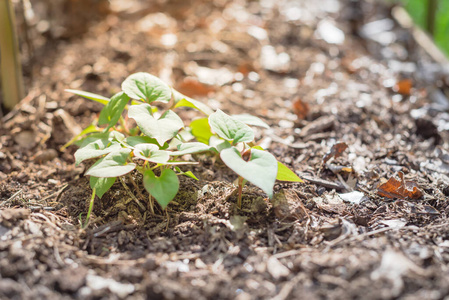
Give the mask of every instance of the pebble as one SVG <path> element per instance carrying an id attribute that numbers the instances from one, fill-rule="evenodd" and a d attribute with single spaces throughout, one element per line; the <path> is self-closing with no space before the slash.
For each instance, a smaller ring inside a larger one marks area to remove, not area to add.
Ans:
<path id="1" fill-rule="evenodd" d="M 22 131 L 13 137 L 13 138 L 16 143 L 17 144 L 22 148 L 27 149 L 31 149 L 35 147 L 37 143 L 36 138 L 36 134 L 32 131 Z"/>
<path id="2" fill-rule="evenodd" d="M 281 263 L 276 257 L 272 256 L 268 259 L 267 264 L 267 269 L 271 276 L 276 280 L 277 280 L 283 277 L 287 277 L 290 273 L 290 270 Z"/>
<path id="3" fill-rule="evenodd" d="M 56 150 L 54 149 L 47 149 L 39 151 L 34 157 L 33 160 L 35 163 L 42 164 L 52 160 L 58 156 L 58 154 Z"/>
<path id="4" fill-rule="evenodd" d="M 110 278 L 105 278 L 95 275 L 87 274 L 86 281 L 87 285 L 91 290 L 95 291 L 105 289 L 107 289 L 121 298 L 124 298 L 133 293 L 135 289 L 134 285 L 121 283 Z"/>
<path id="5" fill-rule="evenodd" d="M 87 268 L 80 267 L 78 268 L 73 268 L 65 269 L 59 273 L 58 273 L 56 277 L 56 281 L 61 291 L 66 292 L 72 293 L 78 291 L 86 282 Z"/>

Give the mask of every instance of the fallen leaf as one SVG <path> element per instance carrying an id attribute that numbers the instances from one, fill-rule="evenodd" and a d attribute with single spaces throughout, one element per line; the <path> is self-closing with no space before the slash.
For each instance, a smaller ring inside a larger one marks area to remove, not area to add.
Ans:
<path id="1" fill-rule="evenodd" d="M 421 198 L 423 194 L 416 183 L 411 181 L 404 181 L 404 175 L 402 172 L 398 172 L 398 173 L 391 177 L 387 182 L 380 185 L 377 192 L 378 195 L 392 199 L 393 198 L 399 198 L 404 199 L 408 198 L 413 199 L 417 199 Z"/>
<path id="2" fill-rule="evenodd" d="M 364 196 L 365 195 L 361 192 L 357 191 L 353 191 L 353 192 L 341 194 L 338 194 L 340 198 L 342 198 L 344 201 L 349 202 L 355 204 L 360 204 L 361 201 Z"/>
<path id="3" fill-rule="evenodd" d="M 330 213 L 343 214 L 346 212 L 347 205 L 344 204 L 343 199 L 336 194 L 326 194 L 321 196 L 312 198 L 312 201 L 315 202 L 317 208 L 321 210 L 323 210 Z"/>
<path id="4" fill-rule="evenodd" d="M 409 79 L 405 79 L 398 81 L 393 88 L 393 91 L 400 94 L 407 96 L 408 96 L 411 94 L 411 90 L 413 86 L 412 81 Z"/>
<path id="5" fill-rule="evenodd" d="M 254 66 L 250 63 L 248 62 L 244 62 L 239 65 L 237 70 L 245 76 L 247 76 L 250 72 L 255 71 L 255 70 Z"/>
<path id="6" fill-rule="evenodd" d="M 393 219 L 391 220 L 386 220 L 380 221 L 380 223 L 385 225 L 393 229 L 400 229 L 404 227 L 407 223 L 407 221 L 400 219 Z"/>
<path id="7" fill-rule="evenodd" d="M 323 158 L 323 164 L 324 164 L 333 157 L 336 158 L 338 158 L 348 147 L 348 145 L 344 142 L 339 142 L 335 144 L 334 144 L 328 153 L 325 154 Z"/>
<path id="8" fill-rule="evenodd" d="M 424 205 L 424 209 L 426 213 L 432 215 L 437 215 L 441 213 L 436 209 L 433 207 L 429 205 Z"/>
<path id="9" fill-rule="evenodd" d="M 306 118 L 309 113 L 310 109 L 308 103 L 303 102 L 300 98 L 297 98 L 293 103 L 293 110 L 294 112 L 300 120 L 306 119 Z"/>
<path id="10" fill-rule="evenodd" d="M 190 97 L 199 96 L 206 96 L 211 92 L 215 91 L 215 89 L 211 86 L 204 84 L 200 82 L 194 78 L 190 77 L 186 77 L 180 84 L 177 88 L 178 91 L 183 94 Z"/>
<path id="11" fill-rule="evenodd" d="M 280 192 L 276 193 L 270 201 L 273 207 L 274 212 L 277 218 L 281 220 L 293 221 L 296 220 L 301 220 L 306 217 L 309 217 L 307 210 L 304 206 L 299 198 L 294 191 L 286 190 L 281 190 Z"/>

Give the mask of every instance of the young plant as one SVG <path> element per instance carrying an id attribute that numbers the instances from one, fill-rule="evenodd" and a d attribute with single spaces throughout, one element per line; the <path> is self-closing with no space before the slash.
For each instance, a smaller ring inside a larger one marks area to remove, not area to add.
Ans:
<path id="1" fill-rule="evenodd" d="M 303 182 L 297 175 L 284 165 L 276 160 L 274 156 L 259 146 L 254 146 L 254 131 L 246 124 L 268 128 L 267 124 L 258 118 L 250 115 L 242 115 L 230 116 L 219 110 L 218 110 L 209 116 L 207 124 L 203 121 L 192 124 L 192 134 L 199 139 L 204 139 L 208 137 L 215 149 L 220 155 L 221 161 L 239 176 L 238 181 L 238 206 L 241 207 L 242 191 L 243 185 L 248 181 L 260 188 L 271 198 L 273 195 L 273 188 L 276 180 L 295 182 Z"/>
<path id="2" fill-rule="evenodd" d="M 171 151 L 167 149 L 170 143 L 176 140 L 176 144 L 184 145 L 179 139 L 181 130 L 185 127 L 182 120 L 171 108 L 185 106 L 206 108 L 200 102 L 184 97 L 180 94 L 174 95 L 172 89 L 158 78 L 146 73 L 137 73 L 128 77 L 122 84 L 122 91 L 116 94 L 110 99 L 87 92 L 68 90 L 68 91 L 92 100 L 105 104 L 96 123 L 89 126 L 79 135 L 70 141 L 64 148 L 76 141 L 80 142 L 80 147 L 75 154 L 76 165 L 86 160 L 95 159 L 97 160 L 84 174 L 90 176 L 90 185 L 93 191 L 92 199 L 88 214 L 90 216 L 95 194 L 100 198 L 112 187 L 118 177 L 124 176 L 135 170 L 143 175 L 143 185 L 149 194 L 150 208 L 153 212 L 153 197 L 164 210 L 176 195 L 179 189 L 178 175 L 184 175 L 197 179 L 191 172 L 183 172 L 176 166 L 184 164 L 191 164 L 195 162 L 178 161 L 173 158 L 198 151 L 198 145 L 193 149 L 187 145 L 179 148 L 183 151 Z M 127 109 L 127 117 L 135 120 L 137 128 L 128 128 L 128 124 L 121 114 Z M 168 104 L 168 108 L 161 114 L 157 114 L 156 102 Z"/>
<path id="3" fill-rule="evenodd" d="M 90 185 L 93 191 L 88 216 L 91 214 L 95 195 L 100 198 L 110 189 L 117 179 L 134 171 L 142 173 L 144 189 L 149 193 L 150 210 L 154 213 L 153 200 L 154 198 L 163 210 L 174 199 L 179 189 L 178 175 L 184 175 L 198 180 L 190 171 L 182 172 L 177 165 L 193 164 L 197 162 L 175 160 L 179 156 L 204 152 L 218 153 L 225 164 L 239 175 L 239 191 L 238 204 L 241 208 L 242 189 L 246 179 L 251 182 L 272 197 L 275 180 L 301 182 L 300 178 L 285 166 L 277 161 L 274 156 L 254 144 L 254 131 L 246 124 L 268 128 L 268 125 L 258 118 L 248 115 L 229 116 L 220 110 L 214 112 L 205 104 L 187 97 L 172 89 L 158 78 L 147 73 L 136 73 L 126 78 L 122 85 L 122 91 L 109 98 L 87 92 L 72 90 L 68 91 L 105 105 L 95 123 L 89 126 L 62 148 L 76 142 L 81 146 L 75 153 L 76 164 L 92 159 L 97 160 L 84 174 L 90 176 Z M 188 107 L 201 111 L 209 117 L 191 121 L 190 128 L 186 128 L 182 120 L 173 110 L 179 107 Z M 165 110 L 160 114 L 154 103 L 165 104 Z M 128 118 L 137 124 L 137 128 L 129 128 Z M 197 142 L 189 142 L 190 137 L 196 137 Z M 122 113 L 127 110 L 125 119 Z M 127 176 L 134 183 L 132 176 Z M 132 194 L 133 199 L 139 200 Z"/>

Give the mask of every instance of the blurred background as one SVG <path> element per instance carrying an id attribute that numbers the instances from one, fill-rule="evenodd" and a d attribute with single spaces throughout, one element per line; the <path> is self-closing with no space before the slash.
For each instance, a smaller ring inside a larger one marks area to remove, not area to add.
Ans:
<path id="1" fill-rule="evenodd" d="M 78 40 L 96 24 L 105 21 L 104 30 L 116 26 L 120 26 L 119 20 L 135 21 L 137 27 L 151 32 L 150 35 L 159 39 L 167 45 L 176 43 L 176 32 L 172 32 L 176 27 L 176 23 L 183 24 L 177 27 L 189 32 L 195 28 L 207 27 L 218 30 L 222 21 L 221 16 L 209 16 L 211 5 L 219 8 L 230 7 L 224 14 L 231 14 L 232 6 L 227 3 L 252 3 L 266 7 L 273 5 L 274 1 L 266 0 L 246 0 L 240 1 L 218 0 L 210 1 L 152 0 L 148 1 L 140 0 L 1 0 L 6 3 L 10 2 L 13 7 L 17 32 L 16 44 L 17 42 L 16 58 L 9 59 L 3 50 L 3 61 L 20 61 L 23 66 L 15 66 L 15 72 L 19 73 L 23 69 L 25 86 L 30 88 L 33 77 L 41 72 L 42 63 L 37 61 L 52 54 L 57 45 L 68 43 Z M 325 1 L 331 3 L 340 2 L 340 8 L 353 7 L 352 13 L 356 16 L 358 6 L 383 1 L 391 8 L 398 6 L 403 6 L 413 19 L 415 24 L 427 32 L 434 38 L 436 44 L 447 56 L 449 52 L 449 0 L 346 0 L 344 1 Z M 295 4 L 304 1 L 287 1 L 282 1 L 284 7 L 292 7 L 290 14 L 295 15 Z M 3 62 L 2 74 L 14 74 L 11 66 L 7 70 Z M 341 15 L 349 14 L 344 9 L 340 10 Z M 20 98 L 24 98 L 25 92 L 19 92 Z M 235 10 L 237 20 L 240 12 Z M 124 55 L 129 55 L 127 51 L 123 51 Z M 300 18 L 308 17 L 303 14 Z M 12 109 L 9 104 L 7 110 Z M 334 5 L 328 5 L 331 9 Z M 194 52 L 191 48 L 188 52 Z M 0 35 L 6 36 L 5 32 Z M 354 32 L 359 29 L 355 27 Z M 3 25 L 2 30 L 6 30 Z"/>

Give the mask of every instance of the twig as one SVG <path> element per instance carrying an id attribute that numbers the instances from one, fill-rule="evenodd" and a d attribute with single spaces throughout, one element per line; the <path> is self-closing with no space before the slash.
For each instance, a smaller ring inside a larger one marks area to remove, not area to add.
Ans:
<path id="1" fill-rule="evenodd" d="M 353 191 L 353 190 L 345 181 L 340 174 L 336 174 L 338 179 L 339 179 L 341 184 L 345 187 L 345 189 L 349 191 Z"/>
<path id="2" fill-rule="evenodd" d="M 287 282 L 282 288 L 280 292 L 273 298 L 271 299 L 276 300 L 283 300 L 287 299 L 295 286 L 303 279 L 304 275 L 303 273 L 300 273 Z"/>
<path id="3" fill-rule="evenodd" d="M 19 195 L 23 190 L 20 190 L 15 193 L 9 198 L 7 200 L 0 203 L 0 207 L 4 206 L 5 205 L 11 201 Z"/>
<path id="4" fill-rule="evenodd" d="M 344 240 L 347 239 L 348 242 L 365 238 L 366 237 L 380 233 L 382 233 L 393 229 L 395 228 L 389 227 L 384 227 L 386 228 L 381 228 L 373 231 L 358 235 L 348 238 L 348 235 L 343 235 L 335 240 L 328 243 L 327 247 L 332 247 L 338 244 Z"/>
<path id="5" fill-rule="evenodd" d="M 132 175 L 130 174 L 128 174 L 128 178 L 134 187 L 138 195 L 141 199 L 144 199 L 144 196 L 140 190 L 138 186 L 132 177 Z"/>
<path id="6" fill-rule="evenodd" d="M 54 255 L 57 262 L 60 266 L 61 267 L 65 267 L 66 265 L 62 259 L 60 255 L 59 251 L 56 245 L 53 247 L 54 251 Z"/>
<path id="7" fill-rule="evenodd" d="M 119 180 L 122 184 L 125 190 L 129 195 L 138 205 L 142 210 L 145 210 L 145 207 L 143 205 L 131 191 L 122 178 L 123 177 L 119 177 Z"/>
<path id="8" fill-rule="evenodd" d="M 58 200 L 64 190 L 68 188 L 68 184 L 64 184 L 66 185 L 62 185 L 64 186 L 56 192 L 51 194 L 51 195 L 44 197 L 46 198 L 41 199 L 41 201 L 44 201 L 56 195 L 56 201 Z"/>
<path id="9" fill-rule="evenodd" d="M 303 179 L 309 181 L 312 183 L 316 184 L 329 188 L 339 190 L 345 189 L 345 187 L 340 183 L 333 182 L 329 181 L 319 178 L 313 178 L 302 176 L 300 177 Z"/>

